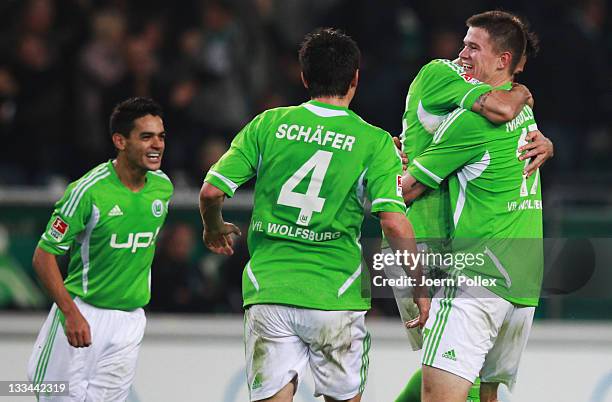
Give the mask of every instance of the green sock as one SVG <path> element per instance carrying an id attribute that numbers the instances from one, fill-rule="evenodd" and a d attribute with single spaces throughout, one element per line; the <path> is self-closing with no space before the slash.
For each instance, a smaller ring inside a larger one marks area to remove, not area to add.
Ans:
<path id="1" fill-rule="evenodd" d="M 480 402 L 480 378 L 476 378 L 476 379 L 473 384 L 468 393 L 468 397 L 467 402 Z"/>
<path id="2" fill-rule="evenodd" d="M 421 402 L 421 392 L 422 372 L 419 368 L 412 376 L 400 394 L 396 399 L 395 402 Z"/>
<path id="3" fill-rule="evenodd" d="M 412 376 L 400 394 L 396 399 L 395 402 L 421 402 L 421 392 L 422 372 L 419 368 Z M 468 397 L 467 402 L 480 402 L 479 392 L 480 394 L 480 379 L 476 378 L 475 382 L 468 392 Z"/>

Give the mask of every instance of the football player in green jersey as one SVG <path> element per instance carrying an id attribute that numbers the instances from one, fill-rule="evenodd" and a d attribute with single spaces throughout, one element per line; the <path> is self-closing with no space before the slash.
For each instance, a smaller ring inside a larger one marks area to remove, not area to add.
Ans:
<path id="1" fill-rule="evenodd" d="M 539 184 L 539 170 L 529 179 L 525 173 L 529 161 L 521 161 L 521 150 L 529 133 L 537 131 L 531 108 L 526 105 L 517 117 L 504 125 L 496 126 L 484 118 L 464 109 L 457 109 L 438 127 L 428 148 L 413 160 L 404 179 L 404 196 L 409 203 L 429 188 L 437 189 L 448 176 L 452 224 L 452 251 L 455 257 L 472 255 L 478 262 L 451 266 L 451 279 L 455 282 L 440 289 L 432 305 L 431 319 L 426 323 L 423 362 L 423 401 L 465 401 L 471 385 L 480 373 L 481 379 L 481 401 L 496 401 L 499 382 L 505 383 L 510 389 L 514 385 L 521 355 L 525 346 L 538 300 L 543 268 L 541 199 Z M 479 80 L 509 90 L 514 73 L 524 67 L 525 52 L 534 37 L 519 19 L 508 13 L 496 11 L 471 16 L 467 22 L 469 27 L 460 56 L 462 64 Z"/>
<path id="2" fill-rule="evenodd" d="M 250 257 L 243 274 L 243 293 L 245 312 L 245 334 L 248 386 L 251 401 L 291 401 L 306 367 L 310 365 L 315 383 L 315 396 L 323 395 L 326 401 L 359 401 L 364 390 L 368 370 L 370 339 L 364 323 L 365 312 L 370 308 L 369 280 L 363 278 L 360 231 L 364 216 L 364 197 L 371 199 L 371 212 L 378 218 L 394 249 L 416 252 L 412 229 L 405 215 L 405 206 L 401 193 L 402 164 L 391 137 L 387 132 L 364 121 L 348 108 L 357 88 L 360 53 L 354 40 L 339 31 L 327 28 L 317 30 L 306 36 L 299 53 L 303 82 L 312 100 L 297 106 L 271 109 L 254 118 L 235 138 L 230 149 L 208 172 L 200 194 L 200 206 L 204 227 L 204 242 L 214 252 L 232 254 L 232 234 L 239 234 L 239 229 L 222 220 L 221 209 L 225 196 L 231 197 L 241 184 L 256 175 L 255 199 L 248 237 Z M 422 325 L 428 314 L 429 298 L 417 298 L 420 315 L 413 325 Z"/>
<path id="3" fill-rule="evenodd" d="M 436 59 L 424 66 L 411 84 L 406 100 L 406 110 L 403 116 L 402 149 L 413 159 L 423 152 L 432 141 L 435 131 L 441 123 L 455 108 L 460 107 L 479 113 L 494 123 L 504 123 L 516 117 L 526 102 L 531 105 L 533 101 L 529 93 L 522 85 L 514 84 L 511 90 L 496 89 L 474 77 L 472 67 L 463 68 L 460 58 L 455 61 Z M 443 182 L 439 188 L 429 189 L 412 203 L 408 212 L 420 249 L 440 252 L 445 250 L 452 225 L 450 219 L 447 183 Z M 528 152 L 520 157 L 524 160 L 532 158 L 524 172 L 529 176 L 534 172 L 548 159 L 553 156 L 553 145 L 541 132 L 535 131 L 529 133 L 521 150 Z M 409 288 L 393 288 L 401 318 L 405 323 L 414 317 L 416 308 L 413 303 Z M 417 350 L 422 347 L 422 336 L 420 328 L 406 329 L 412 349 Z M 411 380 L 395 402 L 413 402 L 405 395 L 413 395 L 412 389 L 415 382 Z M 403 270 L 394 266 L 385 266 L 385 271 L 388 277 L 396 277 L 403 274 Z M 517 66 L 516 73 L 522 71 L 522 66 Z M 389 248 L 382 251 L 390 254 Z M 475 389 L 469 394 L 478 394 Z"/>
<path id="4" fill-rule="evenodd" d="M 41 394 L 38 400 L 93 400 L 122 401 L 126 399 L 135 376 L 136 361 L 146 322 L 143 309 L 150 299 L 150 272 L 157 236 L 165 220 L 173 187 L 167 176 L 159 170 L 165 146 L 165 132 L 160 106 L 148 98 L 131 98 L 117 105 L 110 118 L 110 133 L 118 155 L 115 159 L 99 165 L 68 186 L 63 197 L 56 203 L 54 212 L 34 252 L 33 265 L 41 281 L 55 302 L 38 336 L 28 366 L 28 376 L 36 385 L 46 381 L 69 381 L 69 395 L 67 399 Z M 63 280 L 55 257 L 70 252 L 67 278 Z"/>

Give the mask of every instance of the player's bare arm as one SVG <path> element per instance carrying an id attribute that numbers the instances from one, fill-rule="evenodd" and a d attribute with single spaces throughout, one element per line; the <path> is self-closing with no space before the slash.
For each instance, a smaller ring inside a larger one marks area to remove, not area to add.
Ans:
<path id="1" fill-rule="evenodd" d="M 510 91 L 502 90 L 493 90 L 482 95 L 474 103 L 471 110 L 482 115 L 494 124 L 501 124 L 512 120 L 518 115 L 525 105 L 533 106 L 533 98 L 528 88 L 521 84 L 515 83 Z"/>
<path id="2" fill-rule="evenodd" d="M 404 214 L 396 212 L 380 212 L 379 215 L 381 227 L 392 249 L 401 251 L 405 250 L 412 254 L 416 254 L 417 250 L 414 232 L 411 224 Z M 414 301 L 419 310 L 419 316 L 406 323 L 407 328 L 419 327 L 423 328 L 428 318 L 431 302 L 428 295 L 428 291 L 426 287 L 417 285 L 413 287 L 413 294 Z M 417 263 L 417 266 L 408 266 L 404 267 L 409 277 L 414 278 L 417 284 L 421 284 L 421 279 L 423 274 L 421 265 Z"/>
<path id="3" fill-rule="evenodd" d="M 74 347 L 87 347 L 91 345 L 91 336 L 89 324 L 83 316 L 65 287 L 55 255 L 47 252 L 38 247 L 35 250 L 32 263 L 37 274 L 46 289 L 64 316 L 65 320 L 64 330 L 69 343 Z"/>
<path id="4" fill-rule="evenodd" d="M 528 177 L 532 175 L 544 162 L 554 156 L 554 145 L 551 140 L 546 137 L 538 130 L 529 132 L 525 139 L 528 143 L 519 148 L 519 152 L 523 153 L 519 158 L 519 160 L 533 159 L 524 170 L 524 174 Z"/>
<path id="5" fill-rule="evenodd" d="M 225 193 L 213 185 L 204 182 L 200 192 L 199 203 L 200 211 L 204 227 L 203 238 L 206 247 L 216 254 L 233 255 L 233 241 L 232 234 L 241 235 L 240 229 L 233 224 L 224 221 L 221 213 L 223 204 L 225 199 Z"/>
<path id="6" fill-rule="evenodd" d="M 426 186 L 418 181 L 407 172 L 405 172 L 402 178 L 402 183 L 403 197 L 406 204 L 408 205 L 411 203 L 427 190 L 427 186 Z"/>

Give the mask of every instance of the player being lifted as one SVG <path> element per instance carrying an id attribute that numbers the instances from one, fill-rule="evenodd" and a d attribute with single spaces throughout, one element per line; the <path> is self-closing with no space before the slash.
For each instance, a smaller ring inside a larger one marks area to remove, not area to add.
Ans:
<path id="1" fill-rule="evenodd" d="M 406 100 L 406 110 L 403 117 L 402 145 L 410 160 L 416 158 L 432 141 L 435 131 L 448 114 L 458 107 L 469 109 L 482 115 L 492 122 L 498 124 L 509 121 L 518 115 L 525 103 L 532 104 L 531 94 L 523 85 L 515 84 L 510 91 L 497 89 L 492 90 L 491 86 L 477 79 L 472 69 L 462 67 L 460 58 L 454 62 L 447 60 L 434 60 L 423 67 L 411 85 Z M 452 226 L 450 219 L 448 193 L 446 181 L 437 189 L 430 189 L 411 204 L 408 215 L 414 226 L 415 233 L 420 249 L 440 253 L 448 250 L 448 240 Z M 538 131 L 529 134 L 521 151 L 528 151 L 520 158 L 527 159 L 534 157 L 526 169 L 526 174 L 530 175 L 553 154 L 552 143 Z M 410 288 L 393 288 L 402 320 L 406 322 L 414 318 L 416 307 L 412 301 Z M 398 397 L 395 402 L 420 401 L 420 370 L 409 382 L 406 387 Z M 407 329 L 407 333 L 412 347 L 415 350 L 422 348 L 422 339 L 420 328 Z M 386 266 L 387 277 L 397 277 L 404 274 L 400 267 Z M 469 393 L 476 400 L 478 393 L 478 384 Z M 491 36 L 498 34 L 498 30 L 491 30 Z M 467 43 L 461 53 L 467 52 L 468 47 Z M 391 253 L 388 248 L 382 252 Z"/>
<path id="2" fill-rule="evenodd" d="M 446 286 L 439 290 L 432 304 L 432 314 L 426 325 L 422 360 L 423 368 L 423 401 L 437 401 L 464 402 L 476 377 L 481 376 L 480 397 L 482 401 L 497 401 L 497 387 L 500 382 L 511 388 L 515 384 L 521 354 L 526 344 L 539 294 L 543 269 L 541 200 L 538 169 L 529 179 L 525 173 L 529 160 L 521 161 L 521 150 L 529 133 L 537 131 L 532 109 L 527 105 L 512 122 L 497 126 L 480 116 L 464 109 L 456 109 L 435 131 L 431 145 L 413 160 L 404 179 L 404 198 L 409 202 L 421 195 L 428 188 L 437 189 L 448 176 L 452 241 L 451 247 L 454 255 L 471 255 L 481 259 L 479 263 L 450 267 L 451 278 L 469 278 L 494 282 L 484 286 Z M 536 42 L 521 21 L 510 13 L 495 11 L 469 17 L 464 50 L 460 53 L 461 62 L 476 78 L 493 86 L 510 90 L 514 72 L 522 70 L 529 45 Z"/>
<path id="3" fill-rule="evenodd" d="M 348 108 L 357 88 L 360 53 L 355 41 L 339 31 L 330 28 L 317 30 L 306 36 L 299 53 L 303 82 L 312 99 L 302 105 L 269 110 L 254 118 L 235 138 L 230 149 L 208 172 L 200 194 L 200 207 L 204 225 L 204 241 L 213 252 L 232 254 L 232 233 L 240 233 L 236 227 L 222 220 L 221 209 L 225 196 L 232 196 L 237 188 L 253 176 L 257 176 L 254 207 L 248 235 L 250 258 L 243 273 L 247 375 L 251 401 L 291 401 L 307 364 L 311 368 L 315 383 L 315 396 L 325 395 L 325 401 L 359 401 L 366 382 L 369 361 L 370 337 L 364 325 L 365 312 L 370 308 L 370 299 L 361 292 L 366 282 L 362 280 L 360 229 L 364 216 L 364 196 L 371 200 L 373 214 L 379 217 L 381 225 L 393 248 L 416 252 L 411 226 L 404 214 L 406 208 L 397 182 L 402 173 L 401 161 L 388 132 L 367 123 Z M 421 313 L 420 324 L 427 318 L 429 298 L 417 299 Z"/>
<path id="4" fill-rule="evenodd" d="M 99 165 L 69 185 L 63 197 L 56 203 L 54 212 L 34 254 L 33 265 L 40 279 L 55 302 L 38 336 L 28 366 L 28 377 L 36 384 L 46 381 L 69 381 L 69 394 L 67 398 L 39 395 L 39 400 L 102 401 L 122 401 L 126 399 L 135 376 L 136 362 L 146 323 L 143 307 L 150 299 L 150 272 L 157 236 L 165 220 L 173 187 L 167 176 L 159 170 L 165 146 L 165 134 L 161 109 L 154 101 L 144 98 L 132 98 L 117 105 L 110 116 L 110 133 L 118 155 L 115 159 Z M 69 252 L 70 256 L 67 278 L 63 281 L 55 256 Z"/>

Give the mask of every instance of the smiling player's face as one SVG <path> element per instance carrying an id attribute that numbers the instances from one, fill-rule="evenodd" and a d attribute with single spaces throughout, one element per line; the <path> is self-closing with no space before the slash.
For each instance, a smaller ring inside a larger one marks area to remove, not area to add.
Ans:
<path id="1" fill-rule="evenodd" d="M 165 133 L 162 119 L 158 116 L 147 115 L 134 120 L 134 127 L 130 133 L 125 139 L 123 152 L 125 152 L 126 158 L 129 163 L 132 167 L 139 168 L 143 170 L 156 170 L 160 169 L 162 157 L 165 147 Z"/>
<path id="2" fill-rule="evenodd" d="M 464 46 L 459 54 L 460 64 L 464 66 L 466 72 L 475 78 L 482 82 L 489 82 L 498 70 L 499 65 L 500 56 L 496 50 L 493 42 L 490 37 L 488 32 L 482 28 L 470 27 L 464 39 Z"/>

